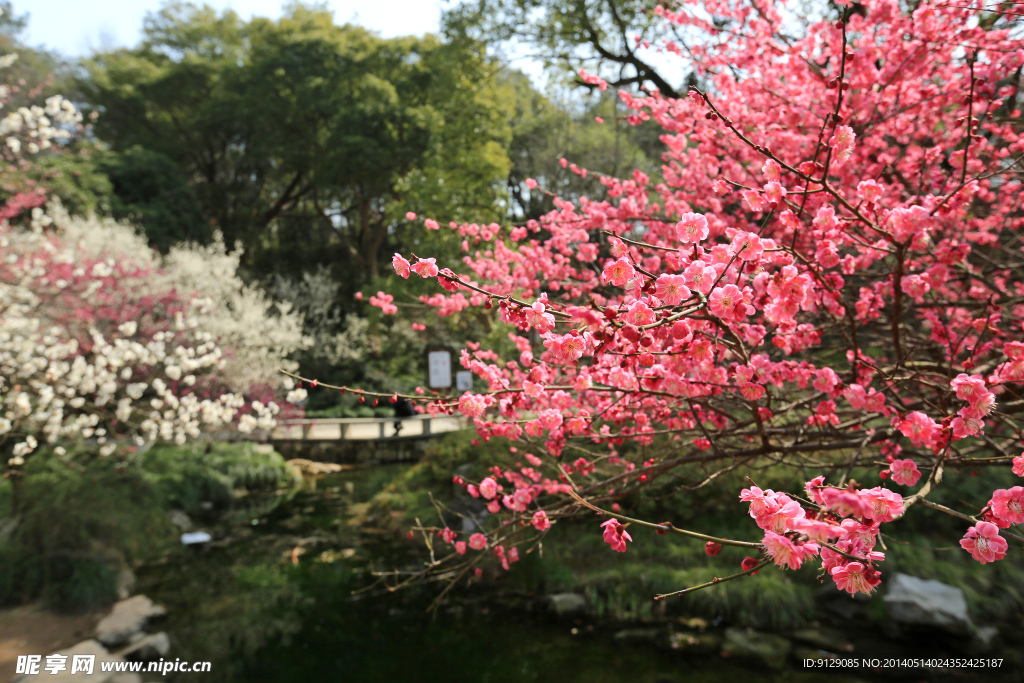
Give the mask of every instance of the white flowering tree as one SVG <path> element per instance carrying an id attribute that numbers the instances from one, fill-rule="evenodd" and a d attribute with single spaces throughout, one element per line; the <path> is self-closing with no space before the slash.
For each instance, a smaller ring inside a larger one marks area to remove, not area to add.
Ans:
<path id="1" fill-rule="evenodd" d="M 183 287 L 191 276 L 180 265 L 206 256 L 200 249 L 189 257 L 184 247 L 166 267 L 129 226 L 92 219 L 73 219 L 57 211 L 53 220 L 37 207 L 31 211 L 27 227 L 4 222 L 0 227 L 0 445 L 6 477 L 15 482 L 16 500 L 25 461 L 44 444 L 51 444 L 60 456 L 67 442 L 87 442 L 97 458 L 129 453 L 156 440 L 181 442 L 231 427 L 245 433 L 271 429 L 280 407 L 271 400 L 254 400 L 253 391 L 266 393 L 280 387 L 273 374 L 287 354 L 306 343 L 301 334 L 301 319 L 285 310 L 272 317 L 272 304 L 241 283 L 232 269 L 222 270 L 219 285 L 210 288 L 220 294 L 220 301 Z M 231 326 L 263 330 L 263 346 Z M 225 373 L 232 357 L 246 372 Z"/>
<path id="2" fill-rule="evenodd" d="M 125 455 L 158 440 L 179 443 L 228 428 L 247 434 L 272 428 L 280 407 L 271 400 L 282 385 L 277 369 L 290 366 L 286 356 L 310 343 L 302 334 L 302 319 L 286 305 L 277 305 L 237 276 L 239 252 L 229 252 L 220 241 L 206 248 L 183 244 L 162 260 L 130 226 L 92 218 L 72 218 L 55 205 L 44 211 L 45 191 L 36 190 L 6 197 L 0 211 L 0 463 L 15 489 L 15 512 L 20 508 L 25 463 L 46 444 L 59 457 L 71 457 L 65 447 L 72 443 L 85 444 L 90 457 Z M 28 169 L 38 155 L 54 152 L 79 129 L 81 116 L 70 101 L 54 95 L 41 106 L 22 107 L 0 117 L 0 154 L 16 168 Z M 17 55 L 0 56 L 0 69 L 11 66 Z M 0 108 L 12 92 L 0 85 Z"/>

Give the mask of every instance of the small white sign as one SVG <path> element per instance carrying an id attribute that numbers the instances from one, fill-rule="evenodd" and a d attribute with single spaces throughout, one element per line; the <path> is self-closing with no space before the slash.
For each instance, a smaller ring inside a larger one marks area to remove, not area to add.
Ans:
<path id="1" fill-rule="evenodd" d="M 456 389 L 460 392 L 472 391 L 473 387 L 473 372 L 463 370 L 456 373 Z"/>
<path id="2" fill-rule="evenodd" d="M 451 360 L 451 355 L 450 351 L 444 350 L 438 350 L 428 352 L 428 386 L 433 389 L 446 389 L 452 387 Z"/>

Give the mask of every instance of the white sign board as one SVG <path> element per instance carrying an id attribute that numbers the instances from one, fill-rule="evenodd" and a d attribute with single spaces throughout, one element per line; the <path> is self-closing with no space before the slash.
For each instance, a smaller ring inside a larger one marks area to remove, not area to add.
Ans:
<path id="1" fill-rule="evenodd" d="M 445 389 L 452 387 L 451 362 L 451 355 L 450 351 L 444 350 L 438 350 L 428 352 L 428 386 L 433 389 Z"/>
<path id="2" fill-rule="evenodd" d="M 473 388 L 473 372 L 463 370 L 456 372 L 456 387 L 457 391 L 462 392 L 471 391 Z"/>

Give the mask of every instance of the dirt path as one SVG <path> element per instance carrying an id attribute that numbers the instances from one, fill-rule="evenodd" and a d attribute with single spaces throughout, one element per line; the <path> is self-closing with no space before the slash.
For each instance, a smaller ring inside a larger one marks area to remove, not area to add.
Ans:
<path id="1" fill-rule="evenodd" d="M 17 656 L 29 654 L 48 655 L 92 637 L 97 623 L 109 610 L 74 616 L 57 615 L 36 605 L 0 610 L 0 683 L 8 683 L 15 674 Z"/>

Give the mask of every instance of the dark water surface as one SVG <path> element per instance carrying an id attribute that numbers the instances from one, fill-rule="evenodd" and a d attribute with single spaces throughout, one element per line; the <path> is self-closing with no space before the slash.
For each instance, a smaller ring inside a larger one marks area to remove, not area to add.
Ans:
<path id="1" fill-rule="evenodd" d="M 612 635 L 624 626 L 553 620 L 535 608 L 536 598 L 511 595 L 494 586 L 455 589 L 447 603 L 433 615 L 425 609 L 443 587 L 437 583 L 393 594 L 379 592 L 354 598 L 351 592 L 372 582 L 369 570 L 415 565 L 415 557 L 400 537 L 369 532 L 351 523 L 352 515 L 397 472 L 393 467 L 346 472 L 320 481 L 317 491 L 253 501 L 202 527 L 214 534 L 215 542 L 204 548 L 180 548 L 139 572 L 139 589 L 170 610 L 163 628 L 172 636 L 172 658 L 212 662 L 211 674 L 171 674 L 164 680 L 269 683 L 317 681 L 482 682 L 565 681 L 645 683 L 856 680 L 793 670 L 777 672 L 745 667 L 714 655 L 695 656 L 641 645 L 619 645 Z"/>

